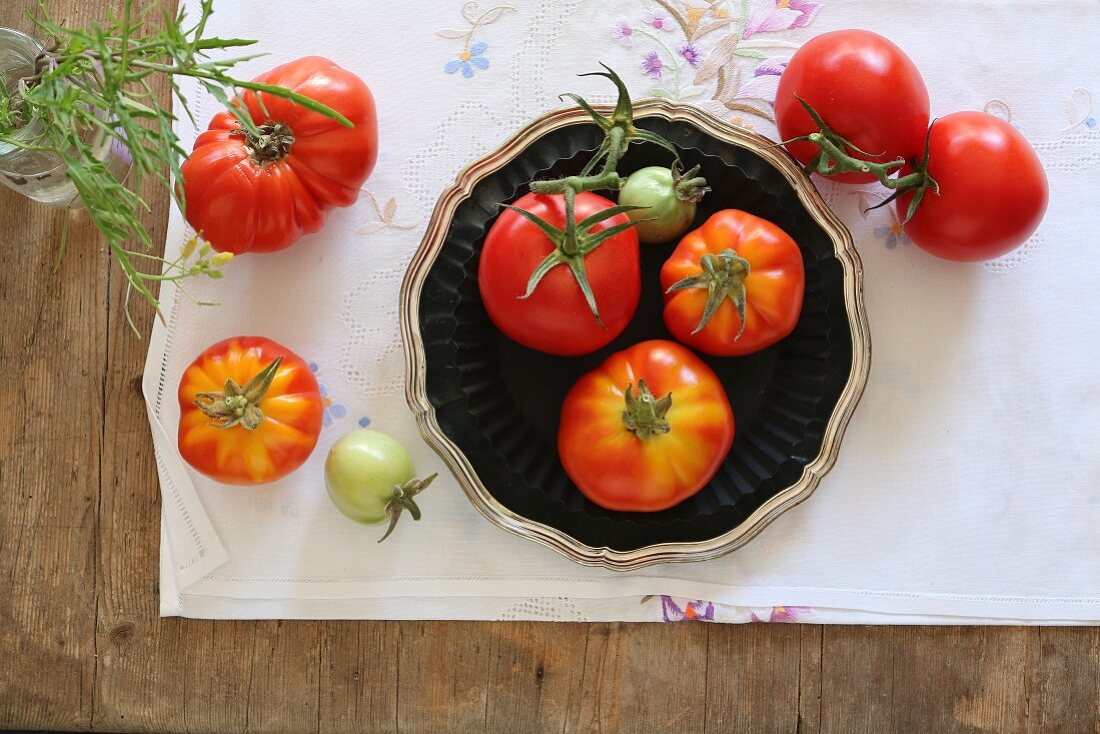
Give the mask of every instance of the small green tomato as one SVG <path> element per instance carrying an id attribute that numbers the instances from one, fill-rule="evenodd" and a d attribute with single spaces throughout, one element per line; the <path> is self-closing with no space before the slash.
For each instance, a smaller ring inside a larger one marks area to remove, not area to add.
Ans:
<path id="1" fill-rule="evenodd" d="M 379 542 L 386 539 L 392 532 L 403 510 L 408 510 L 414 520 L 420 520 L 421 513 L 413 498 L 427 487 L 438 475 L 434 474 L 423 479 L 416 478 L 411 459 L 403 446 L 393 438 L 381 432 L 368 429 L 356 429 L 341 437 L 331 448 L 325 464 L 325 480 L 329 496 L 339 511 L 356 522 L 372 525 L 389 521 L 389 527 Z"/>
<path id="2" fill-rule="evenodd" d="M 683 235 L 691 225 L 695 216 L 697 204 L 709 189 L 704 178 L 698 176 L 699 165 L 686 172 L 681 172 L 679 160 L 670 168 L 653 166 L 640 169 L 629 176 L 619 192 L 618 204 L 647 207 L 627 212 L 627 216 L 639 221 L 635 228 L 641 242 L 651 244 L 666 243 Z"/>

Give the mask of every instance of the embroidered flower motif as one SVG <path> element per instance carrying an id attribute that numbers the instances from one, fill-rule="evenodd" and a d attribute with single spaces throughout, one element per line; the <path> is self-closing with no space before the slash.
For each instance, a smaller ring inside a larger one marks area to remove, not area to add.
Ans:
<path id="1" fill-rule="evenodd" d="M 488 49 L 488 44 L 484 42 L 476 42 L 459 54 L 457 59 L 453 59 L 447 62 L 444 67 L 445 72 L 452 74 L 461 69 L 462 75 L 467 78 L 471 78 L 474 74 L 474 67 L 486 71 L 489 67 L 489 60 L 481 55 Z"/>
<path id="2" fill-rule="evenodd" d="M 698 45 L 688 43 L 684 43 L 677 46 L 675 51 L 679 54 L 693 67 L 698 67 L 702 60 L 702 51 Z"/>
<path id="3" fill-rule="evenodd" d="M 665 622 L 694 621 L 714 621 L 715 608 L 713 603 L 703 600 L 695 600 L 685 599 L 680 605 L 670 596 L 661 594 L 662 610 L 662 615 Z"/>
<path id="4" fill-rule="evenodd" d="M 651 50 L 644 57 L 641 65 L 645 74 L 655 79 L 661 79 L 662 73 L 663 63 L 657 51 Z"/>
<path id="5" fill-rule="evenodd" d="M 819 11 L 821 6 L 809 0 L 751 0 L 749 14 L 741 37 L 747 39 L 756 33 L 786 30 L 803 27 L 810 23 Z"/>
<path id="6" fill-rule="evenodd" d="M 735 95 L 734 99 L 759 99 L 767 101 L 773 106 L 780 78 L 790 59 L 785 58 L 767 59 L 757 66 L 754 71 L 753 78 L 741 86 Z"/>
<path id="7" fill-rule="evenodd" d="M 903 227 L 891 209 L 891 221 L 874 229 L 874 236 L 883 241 L 887 249 L 895 249 L 899 244 L 904 245 L 908 245 L 909 241 L 907 236 L 904 233 Z"/>
<path id="8" fill-rule="evenodd" d="M 627 19 L 620 18 L 616 20 L 611 32 L 612 38 L 619 41 L 625 46 L 630 47 L 633 41 L 633 29 Z"/>
<path id="9" fill-rule="evenodd" d="M 323 426 L 331 426 L 336 420 L 344 418 L 348 414 L 346 407 L 341 404 L 336 402 L 330 396 L 327 388 L 323 383 L 318 382 L 323 408 Z M 319 365 L 312 361 L 309 365 L 310 369 L 315 375 L 319 373 Z"/>
<path id="10" fill-rule="evenodd" d="M 777 606 L 772 608 L 768 619 L 763 619 L 754 612 L 751 613 L 751 621 L 758 623 L 792 623 L 800 621 L 800 617 L 813 611 L 810 607 L 791 607 Z"/>
<path id="11" fill-rule="evenodd" d="M 1091 92 L 1083 87 L 1077 87 L 1065 104 L 1065 110 L 1070 124 L 1060 131 L 1065 133 L 1083 125 L 1091 130 L 1097 129 L 1098 121 L 1093 112 L 1093 101 Z"/>
<path id="12" fill-rule="evenodd" d="M 367 187 L 361 190 L 366 193 L 377 218 L 364 224 L 358 231 L 361 234 L 368 235 L 385 229 L 404 230 L 412 229 L 417 225 L 411 224 L 402 224 L 395 221 L 398 203 L 395 197 L 391 197 L 386 201 L 385 205 L 381 205 L 376 196 Z"/>
<path id="13" fill-rule="evenodd" d="M 642 18 L 643 22 L 658 30 L 667 31 L 672 29 L 673 23 L 672 19 L 663 10 L 650 10 L 643 14 Z"/>
<path id="14" fill-rule="evenodd" d="M 507 13 L 515 12 L 515 8 L 505 5 L 494 6 L 477 16 L 478 4 L 475 0 L 469 0 L 463 4 L 460 13 L 469 26 L 468 30 L 446 28 L 436 32 L 437 36 L 449 39 L 460 39 L 464 42 L 463 49 L 456 58 L 446 62 L 443 68 L 446 73 L 453 74 L 461 70 L 463 78 L 473 78 L 475 68 L 483 71 L 489 69 L 489 60 L 483 56 L 488 47 L 487 43 L 481 41 L 473 42 L 474 35 L 480 27 L 496 23 Z"/>

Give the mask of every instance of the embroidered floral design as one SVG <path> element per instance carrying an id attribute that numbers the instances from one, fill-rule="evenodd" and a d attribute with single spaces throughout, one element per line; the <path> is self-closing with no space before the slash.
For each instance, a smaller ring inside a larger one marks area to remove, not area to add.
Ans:
<path id="1" fill-rule="evenodd" d="M 633 41 L 633 30 L 628 20 L 624 18 L 620 18 L 616 20 L 611 32 L 612 38 L 620 42 L 625 46 L 630 47 Z"/>
<path id="2" fill-rule="evenodd" d="M 760 617 L 754 612 L 751 613 L 751 621 L 755 623 L 792 623 L 799 622 L 803 616 L 814 611 L 810 608 L 806 607 L 792 607 L 776 606 L 771 609 L 768 619 L 764 619 Z"/>
<path id="3" fill-rule="evenodd" d="M 777 91 L 780 78 L 790 59 L 786 58 L 767 59 L 757 66 L 753 74 L 753 78 L 740 87 L 735 95 L 735 99 L 760 99 L 768 102 L 770 106 L 774 107 L 774 101 Z"/>
<path id="4" fill-rule="evenodd" d="M 1000 118 L 1004 120 L 1014 127 L 1020 129 L 1020 123 L 1014 119 L 1012 111 L 1007 103 L 999 99 L 993 99 L 986 103 L 983 109 L 984 112 Z"/>
<path id="5" fill-rule="evenodd" d="M 366 223 L 358 230 L 359 234 L 372 234 L 384 229 L 409 230 L 416 228 L 416 224 L 400 224 L 395 221 L 397 210 L 397 202 L 395 197 L 390 197 L 383 207 L 373 193 L 367 189 L 363 189 L 371 204 L 377 219 Z"/>
<path id="6" fill-rule="evenodd" d="M 911 242 L 905 233 L 895 207 L 891 204 L 880 206 L 885 198 L 881 194 L 865 190 L 857 190 L 846 192 L 857 197 L 860 213 L 866 219 L 876 216 L 884 220 L 882 224 L 876 226 L 873 230 L 874 236 L 882 242 L 888 250 L 896 249 L 899 245 L 908 246 Z"/>
<path id="7" fill-rule="evenodd" d="M 664 12 L 660 10 L 650 10 L 642 15 L 643 22 L 657 30 L 664 31 L 668 31 L 672 29 L 672 22 L 670 17 Z"/>
<path id="8" fill-rule="evenodd" d="M 1083 126 L 1089 129 L 1097 129 L 1098 121 L 1093 112 L 1093 102 L 1091 92 L 1083 87 L 1077 87 L 1065 104 L 1065 110 L 1070 124 L 1060 131 L 1064 133 Z"/>
<path id="9" fill-rule="evenodd" d="M 655 45 L 642 53 L 641 68 L 645 75 L 666 83 L 650 90 L 651 95 L 679 100 L 702 96 L 713 82 L 711 97 L 731 111 L 746 113 L 773 120 L 772 108 L 779 78 L 797 44 L 757 36 L 804 27 L 813 21 L 823 5 L 812 0 L 741 0 L 735 3 L 724 0 L 654 0 L 658 7 L 649 9 L 633 23 L 623 18 L 618 19 L 611 33 L 613 38 L 628 46 L 648 40 Z M 751 77 L 742 83 L 742 59 L 754 60 L 756 65 Z M 664 38 L 671 33 L 680 33 L 683 41 L 669 44 Z"/>
<path id="10" fill-rule="evenodd" d="M 751 0 L 747 21 L 742 32 L 742 38 L 748 39 L 756 33 L 786 30 L 807 26 L 821 9 L 819 4 L 805 0 Z"/>
<path id="11" fill-rule="evenodd" d="M 676 52 L 686 60 L 693 67 L 698 67 L 702 60 L 702 52 L 698 45 L 685 43 L 676 47 Z"/>
<path id="12" fill-rule="evenodd" d="M 456 57 L 446 62 L 443 68 L 446 73 L 451 74 L 461 71 L 463 77 L 470 78 L 474 76 L 475 68 L 483 71 L 489 69 L 489 59 L 483 55 L 488 48 L 488 43 L 473 40 L 475 32 L 481 27 L 495 23 L 509 12 L 515 12 L 515 8 L 507 5 L 497 5 L 478 15 L 478 1 L 469 0 L 461 6 L 460 14 L 469 26 L 468 30 L 448 28 L 435 32 L 438 37 L 463 41 L 463 47 Z"/>
<path id="13" fill-rule="evenodd" d="M 875 227 L 874 232 L 874 236 L 884 242 L 886 249 L 895 249 L 899 244 L 904 245 L 908 245 L 909 241 L 898 218 L 895 210 L 891 207 L 885 207 L 890 209 L 890 221 L 885 224 Z"/>
<path id="14" fill-rule="evenodd" d="M 474 67 L 486 71 L 489 67 L 489 60 L 481 55 L 487 50 L 488 44 L 484 42 L 476 42 L 460 53 L 457 59 L 452 59 L 445 64 L 444 69 L 446 73 L 454 73 L 461 69 L 463 77 L 469 78 L 474 75 Z"/>
<path id="15" fill-rule="evenodd" d="M 715 618 L 715 604 L 704 600 L 682 599 L 678 601 L 669 595 L 660 595 L 662 615 L 664 622 L 697 621 L 704 621 L 713 622 Z M 644 604 L 651 600 L 654 596 L 644 596 L 640 602 Z"/>
<path id="16" fill-rule="evenodd" d="M 319 388 L 322 400 L 323 412 L 323 426 L 329 427 L 337 420 L 346 417 L 348 413 L 345 406 L 337 402 L 329 395 L 328 390 L 325 384 L 318 381 Z M 317 363 L 311 362 L 309 365 L 310 369 L 315 375 L 319 374 L 320 368 Z"/>
<path id="17" fill-rule="evenodd" d="M 642 68 L 646 75 L 659 80 L 662 76 L 663 63 L 659 55 L 656 51 L 649 51 L 643 59 Z"/>

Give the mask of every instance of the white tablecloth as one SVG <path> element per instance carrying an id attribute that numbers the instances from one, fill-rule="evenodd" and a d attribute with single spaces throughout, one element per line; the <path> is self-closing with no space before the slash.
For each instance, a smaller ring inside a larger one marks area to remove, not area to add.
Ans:
<path id="1" fill-rule="evenodd" d="M 155 326 L 144 380 L 163 495 L 161 613 L 199 617 L 790 621 L 855 622 L 1097 623 L 1100 619 L 1100 258 L 1096 193 L 1100 132 L 1090 94 L 1100 92 L 1099 4 L 1094 0 L 1031 1 L 705 0 L 560 0 L 407 0 L 394 4 L 317 0 L 306 13 L 292 0 L 219 2 L 208 30 L 223 36 L 257 38 L 269 56 L 246 65 L 250 74 L 298 56 L 320 52 L 361 75 L 375 92 L 380 116 L 380 160 L 357 205 L 334 213 L 323 231 L 278 254 L 238 258 L 224 280 L 189 283 L 193 297 L 222 304 L 199 308 L 167 283 L 162 296 L 168 324 Z M 404 399 L 397 312 L 399 282 L 435 199 L 463 164 L 492 149 L 531 118 L 560 105 L 557 94 L 575 90 L 601 102 L 612 99 L 606 81 L 574 77 L 603 61 L 620 71 L 635 95 L 666 94 L 701 104 L 719 115 L 774 136 L 767 114 L 779 64 L 807 37 L 844 26 L 869 28 L 890 37 L 907 51 L 925 75 L 935 116 L 959 109 L 987 109 L 1008 118 L 1035 144 L 1050 176 L 1051 204 L 1042 228 L 1021 250 L 993 263 L 966 265 L 938 261 L 907 242 L 889 208 L 862 215 L 874 191 L 819 184 L 826 198 L 852 230 L 864 263 L 874 359 L 868 388 L 847 433 L 837 465 L 810 500 L 782 517 L 748 546 L 718 561 L 655 567 L 626 574 L 582 567 L 483 521 L 418 434 Z M 330 401 L 318 449 L 303 468 L 273 485 L 250 488 L 219 487 L 182 464 L 175 450 L 176 387 L 185 365 L 205 346 L 233 334 L 261 334 L 288 345 L 312 363 Z M 419 470 L 443 476 L 422 498 L 423 522 L 402 526 L 383 546 L 375 543 L 380 529 L 358 526 L 337 513 L 324 492 L 322 465 L 331 442 L 358 424 L 388 431 L 409 446 Z M 217 110 L 212 98 L 185 84 L 203 123 Z M 177 212 L 169 222 L 169 254 L 191 234 Z M 749 16 L 740 40 L 730 34 L 743 11 Z M 180 135 L 187 146 L 197 132 L 181 123 Z"/>

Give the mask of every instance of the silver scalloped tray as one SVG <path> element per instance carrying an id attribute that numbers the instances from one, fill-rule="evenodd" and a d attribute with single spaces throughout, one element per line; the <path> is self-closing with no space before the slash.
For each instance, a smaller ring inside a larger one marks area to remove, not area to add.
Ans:
<path id="1" fill-rule="evenodd" d="M 701 206 L 697 224 L 714 209 L 736 207 L 767 217 L 791 233 L 803 249 L 807 275 L 807 295 L 799 325 L 789 338 L 757 355 L 727 360 L 706 358 L 726 385 L 737 420 L 737 437 L 726 464 L 709 486 L 677 508 L 656 514 L 612 513 L 589 503 L 569 481 L 557 459 L 554 442 L 560 398 L 577 377 L 602 362 L 606 355 L 645 338 L 668 337 L 661 324 L 659 287 L 649 282 L 672 247 L 643 247 L 643 295 L 638 314 L 623 336 L 596 354 L 570 360 L 537 353 L 510 342 L 492 327 L 477 294 L 476 265 L 479 248 L 500 204 L 518 197 L 532 178 L 576 172 L 599 142 L 599 132 L 580 108 L 562 109 L 537 119 L 496 150 L 468 165 L 439 198 L 424 238 L 407 271 L 401 291 L 400 318 L 406 361 L 406 394 L 422 435 L 447 463 L 476 509 L 499 527 L 548 546 L 582 564 L 624 570 L 665 562 L 699 561 L 720 556 L 745 544 L 780 514 L 808 498 L 835 462 L 843 433 L 866 384 L 870 361 L 870 340 L 862 296 L 862 268 L 848 231 L 829 209 L 797 163 L 766 138 L 718 120 L 701 109 L 664 100 L 643 100 L 634 107 L 639 126 L 653 128 L 679 146 L 688 166 L 700 161 L 714 189 Z M 622 173 L 665 160 L 667 154 L 646 144 L 633 146 L 619 167 Z"/>

